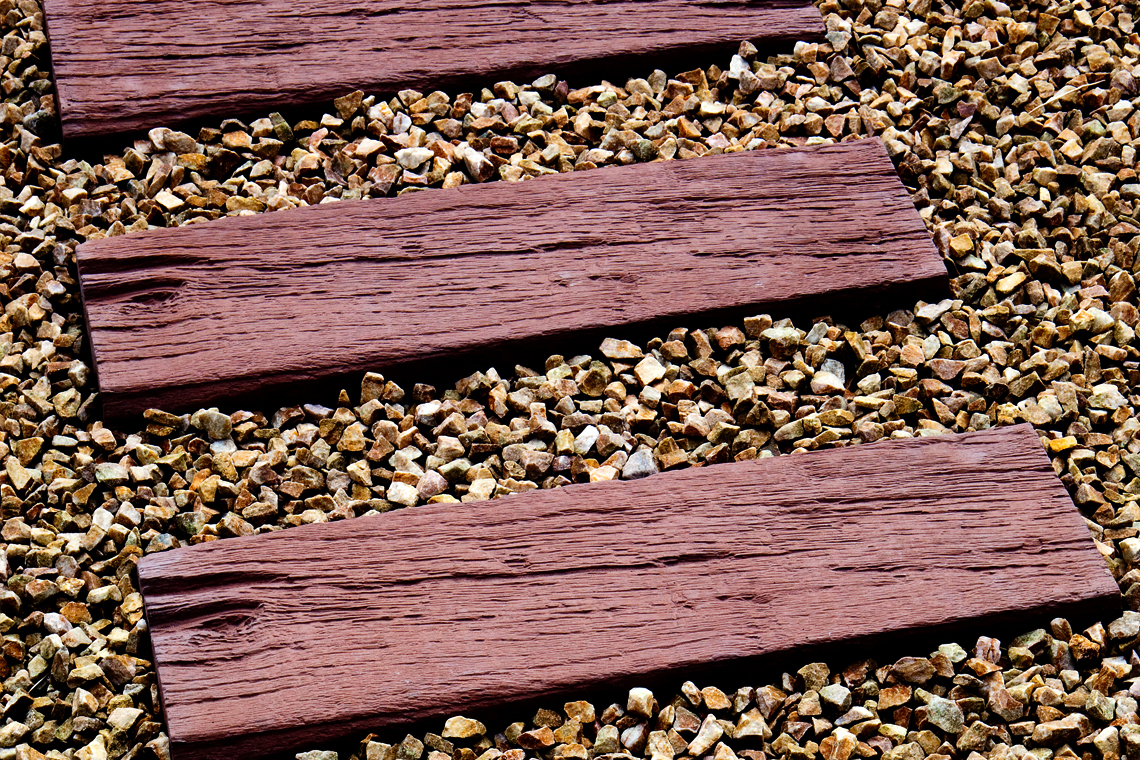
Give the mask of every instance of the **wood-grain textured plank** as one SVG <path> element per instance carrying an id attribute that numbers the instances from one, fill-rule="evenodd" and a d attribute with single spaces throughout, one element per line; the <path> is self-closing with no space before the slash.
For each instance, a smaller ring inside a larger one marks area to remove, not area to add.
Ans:
<path id="1" fill-rule="evenodd" d="M 840 298 L 856 295 L 864 302 L 905 293 L 909 302 L 924 295 L 943 297 L 948 289 L 946 269 L 880 141 L 866 140 L 816 148 L 762 151 L 549 176 L 519 184 L 493 183 L 380 199 L 310 207 L 87 242 L 77 249 L 82 288 L 105 414 L 114 418 L 154 406 L 180 410 L 256 394 L 262 403 L 303 383 L 371 368 L 386 372 L 409 364 L 470 356 L 494 346 L 526 347 L 557 340 L 599 337 L 608 330 L 648 325 L 675 325 L 680 318 L 738 315 L 766 306 L 821 302 L 830 310 Z"/>
<path id="2" fill-rule="evenodd" d="M 616 66 L 647 75 L 655 63 L 687 63 L 690 69 L 702 56 L 734 48 L 743 38 L 769 44 L 823 38 L 823 19 L 809 0 L 389 0 L 219 0 L 47 0 L 44 4 L 65 139 L 72 140 L 135 132 L 185 121 L 249 115 L 325 102 L 356 88 L 388 94 L 404 88 L 433 89 L 481 80 L 481 87 L 508 77 L 527 82 L 547 72 L 595 75 Z"/>
<path id="3" fill-rule="evenodd" d="M 343 734 L 520 700 L 726 664 L 745 669 L 759 657 L 802 647 L 915 631 L 949 633 L 962 624 L 982 625 L 1046 614 L 1106 614 L 1119 609 L 1119 591 L 1030 425 L 977 433 L 885 443 L 666 473 L 639 481 L 578 485 L 460 506 L 442 504 L 203 545 L 145 557 L 138 567 L 175 758 L 255 757 Z"/>

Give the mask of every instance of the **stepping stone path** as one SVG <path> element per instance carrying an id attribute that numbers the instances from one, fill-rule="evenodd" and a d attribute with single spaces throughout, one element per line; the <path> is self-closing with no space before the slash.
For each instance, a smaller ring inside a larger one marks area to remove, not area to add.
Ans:
<path id="1" fill-rule="evenodd" d="M 963 435 L 933 437 L 672 472 L 633 482 L 577 485 L 462 506 L 442 504 L 146 556 L 139 567 L 174 757 L 260 757 L 361 731 L 558 695 L 686 671 L 749 667 L 769 656 L 807 646 L 857 641 L 894 632 L 953 634 L 968 626 L 1037 615 L 1108 615 L 1119 609 L 1119 591 L 1029 425 Z"/>
<path id="2" fill-rule="evenodd" d="M 766 45 L 823 39 L 822 17 L 809 0 L 773 0 L 728 3 L 711 0 L 624 0 L 600 3 L 577 0 L 429 0 L 411 3 L 394 0 L 314 0 L 299 7 L 295 0 L 231 0 L 221 3 L 186 0 L 49 0 L 45 5 L 65 140 L 73 140 L 144 131 L 158 125 L 236 116 L 326 102 L 357 88 L 392 91 L 404 88 L 437 88 L 466 83 L 549 76 L 549 88 L 555 88 L 558 74 L 573 73 L 594 78 L 614 75 L 615 67 L 665 65 L 692 55 L 733 50 L 742 38 Z"/>
<path id="3" fill-rule="evenodd" d="M 456 359 L 474 356 L 482 367 L 499 352 L 510 367 L 524 351 L 556 341 L 590 347 L 615 328 L 673 327 L 679 320 L 710 316 L 744 316 L 772 307 L 836 305 L 856 299 L 860 308 L 903 294 L 941 299 L 948 295 L 946 269 L 880 142 L 872 139 L 816 148 L 736 153 L 699 161 L 655 163 L 546 177 L 523 184 L 496 183 L 382 200 L 335 204 L 100 240 L 83 244 L 77 253 L 104 412 L 115 418 L 154 408 L 182 410 L 248 397 L 261 406 L 273 399 L 293 400 L 309 381 L 343 382 L 344 373 L 404 369 L 434 361 L 436 368 L 458 378 Z"/>
<path id="4" fill-rule="evenodd" d="M 373 729 L 608 687 L 620 679 L 647 684 L 679 673 L 723 673 L 819 645 L 861 645 L 887 635 L 957 635 L 979 627 L 1046 615 L 1114 617 L 1121 599 L 1101 555 L 1140 556 L 1140 540 L 1090 523 L 1100 540 L 1094 547 L 1055 472 L 1069 484 L 1096 470 L 1051 466 L 1030 426 L 913 440 L 659 474 L 651 450 L 630 455 L 622 475 L 650 479 L 577 486 L 477 504 L 439 505 L 149 556 L 139 566 L 175 757 L 255 758 Z M 945 270 L 879 142 L 726 157 L 394 200 L 381 209 L 361 203 L 89 244 L 79 254 L 92 348 L 110 417 L 126 417 L 151 406 L 192 409 L 216 401 L 262 404 L 372 367 L 422 369 L 554 341 L 561 347 L 690 318 L 738 317 L 760 308 L 850 310 L 905 293 L 936 300 L 947 294 Z M 435 86 L 542 72 L 616 74 L 626 65 L 727 48 L 742 36 L 763 42 L 821 38 L 819 16 L 805 3 L 189 3 L 119 0 L 89 8 L 71 0 L 49 0 L 59 87 L 31 112 L 6 102 L 5 123 L 23 125 L 17 142 L 4 146 L 6 179 L 58 189 L 50 201 L 7 194 L 22 299 L 48 255 L 63 282 L 64 251 L 40 243 L 66 223 L 54 201 L 117 198 L 129 180 L 135 200 L 174 175 L 155 177 L 154 187 L 134 180 L 144 158 L 131 154 L 99 176 L 107 186 L 67 187 L 35 134 L 54 113 L 56 95 L 68 144 L 139 132 L 156 124 L 318 103 L 354 87 Z M 159 718 L 141 596 L 132 590 L 132 563 L 144 552 L 132 526 L 157 524 L 162 508 L 131 506 L 136 479 L 166 488 L 131 452 L 143 450 L 139 437 L 121 447 L 109 429 L 33 425 L 54 409 L 61 417 L 89 420 L 77 390 L 84 373 L 68 365 L 67 392 L 47 403 L 48 372 L 63 373 L 56 361 L 37 380 L 14 378 L 60 345 L 80 347 L 52 320 L 39 325 L 37 350 L 6 344 L 6 509 L 44 494 L 73 500 L 66 513 L 39 503 L 4 524 L 5 653 L 28 667 L 7 679 L 0 759 L 43 760 L 24 737 L 40 744 L 94 736 L 76 760 L 124 757 L 129 732 L 154 736 Z M 1083 7 L 1064 20 L 1014 7 L 1006 45 L 980 23 L 965 23 L 970 46 L 960 57 L 961 28 L 929 48 L 906 48 L 911 61 L 887 100 L 860 87 L 905 58 L 896 52 L 910 35 L 921 40 L 930 25 L 903 21 L 902 2 L 870 15 L 881 34 L 859 36 L 866 53 L 853 67 L 806 54 L 810 75 L 770 80 L 790 100 L 833 78 L 860 100 L 858 112 L 834 113 L 825 97 L 811 97 L 802 124 L 834 135 L 879 133 L 910 179 L 935 163 L 936 182 L 914 196 L 920 206 L 947 187 L 980 191 L 989 214 L 1033 215 L 1077 177 L 1096 205 L 1116 180 L 1134 179 L 1135 121 L 1121 92 L 1135 94 L 1135 79 L 1122 69 L 1055 91 L 1040 69 L 1065 67 L 1078 58 L 1048 39 L 1061 22 L 1061 33 L 1089 30 L 1080 52 L 1104 71 L 1121 49 L 1112 40 L 1113 25 L 1132 33 L 1132 15 L 1094 17 Z M 956 644 L 876 670 L 866 704 L 898 724 L 883 724 L 820 662 L 783 676 L 783 687 L 743 698 L 686 683 L 681 693 L 712 712 L 755 702 L 790 712 L 782 735 L 747 760 L 767 760 L 769 751 L 826 760 L 976 757 L 996 734 L 1005 740 L 988 758 L 1139 758 L 1140 734 L 1129 692 L 1111 692 L 1139 661 L 1103 656 L 1140 636 L 1137 613 L 1075 635 L 1064 618 L 1016 639 L 1006 653 L 982 636 L 971 659 Z M 1007 136 L 1029 122 L 1067 140 L 1054 160 L 1046 140 L 1029 140 L 1056 170 L 1032 171 L 1042 207 L 1005 201 L 1033 163 L 1024 151 L 970 189 L 959 180 L 976 169 L 962 144 L 897 140 L 907 135 L 877 122 L 878 105 L 903 127 L 942 129 L 933 102 L 952 107 L 977 81 L 971 75 L 951 84 L 965 68 L 995 82 L 979 103 L 962 98 L 949 137 L 958 142 L 976 116 Z M 1032 275 L 1055 264 L 1058 276 L 1080 287 L 1080 311 L 1064 308 L 1062 342 L 1073 330 L 1107 334 L 1126 347 L 1134 335 L 1115 314 L 1092 308 L 1133 280 L 1105 291 L 1088 263 L 1019 235 L 1016 248 L 997 254 L 963 231 L 939 228 L 939 248 L 993 277 L 1003 276 L 1001 262 L 1013 252 L 1031 262 Z M 672 760 L 675 753 L 739 760 L 720 737 L 749 734 L 709 713 L 687 745 L 659 731 L 631 742 L 602 714 L 592 749 L 559 760 L 646 749 L 652 760 Z M 1081 402 L 1123 427 L 1132 400 L 1113 363 L 1135 354 L 1094 337 L 1084 360 L 1092 391 Z M 219 170 L 251 145 L 242 124 L 219 137 L 224 150 L 161 127 L 150 140 L 178 161 L 178 176 Z M 203 487 L 210 461 L 203 448 L 233 466 L 234 420 L 217 410 L 199 411 L 191 421 L 153 409 L 164 437 L 200 428 L 219 448 L 198 440 L 192 469 Z M 996 282 L 1018 317 L 1061 309 L 1051 290 L 1019 271 Z M 447 142 L 396 150 L 397 165 L 410 170 L 446 157 L 481 183 L 492 161 L 475 152 L 453 156 Z M 979 379 L 1016 399 L 1043 383 L 997 342 L 1018 340 L 987 320 L 1006 373 Z M 1107 100 L 1113 150 L 1073 110 L 1064 120 L 1032 121 L 1053 101 L 1096 111 Z M 30 300 L 6 308 L 14 334 L 67 289 L 40 277 Z M 1110 236 L 1134 234 L 1130 189 L 1097 210 Z M 714 102 L 728 82 L 740 93 L 762 87 L 743 57 L 727 71 L 709 69 Z M 21 597 L 44 606 L 59 592 L 95 605 L 121 601 L 112 620 L 95 620 L 78 600 L 26 615 Z M 425 750 L 410 734 L 397 748 L 366 739 L 366 760 L 414 760 Z M 437 93 L 406 91 L 413 125 L 453 107 Z M 483 724 L 454 716 L 442 736 L 508 746 Z M 1047 442 L 1054 452 L 1113 438 L 1075 423 Z M 344 95 L 335 102 L 341 120 L 363 125 L 385 104 Z M 96 484 L 114 491 L 85 533 L 56 534 L 75 527 Z M 660 707 L 646 688 L 632 688 L 626 717 L 650 720 Z M 29 14 L 29 36 L 44 40 L 32 1 L 6 2 L 5 24 Z M 1115 518 L 1100 493 L 1082 481 L 1077 502 L 1093 505 L 1099 525 Z M 1075 380 L 1054 391 L 1075 408 L 1079 356 L 1052 376 Z M 31 468 L 50 435 L 53 448 L 78 446 L 71 470 L 47 456 Z M 568 86 L 549 73 L 533 85 L 536 96 L 568 99 Z M 811 390 L 844 393 L 844 381 L 824 368 L 812 374 Z M 3 46 L 14 76 L 29 56 L 18 33 Z M 1076 227 L 1083 208 L 1050 208 L 1043 221 Z M 549 726 L 516 736 L 527 750 L 555 743 Z M 901 348 L 907 366 L 934 365 L 925 343 Z M 916 311 L 929 324 L 961 306 L 948 299 Z M 722 150 L 733 145 L 715 127 L 685 121 L 681 132 L 698 138 L 706 126 Z M 970 20 L 994 13 L 1009 20 L 1005 3 L 968 6 Z M 844 50 L 852 36 L 828 23 L 828 52 Z M 970 428 L 1003 420 L 984 404 L 968 418 Z M 387 497 L 414 490 L 404 472 L 390 475 Z M 1020 93 L 1006 117 L 984 97 Z M 1054 423 L 1047 397 L 1023 419 Z M 808 432 L 799 418 L 776 431 L 776 441 Z M 87 550 L 126 545 L 114 559 L 93 561 Z M 443 253 L 415 241 L 447 230 Z M 565 712 L 594 721 L 592 705 L 570 702 Z M 278 113 L 257 129 L 293 133 Z M 154 716 L 133 704 L 148 684 Z M 299 760 L 337 760 L 326 750 L 297 754 Z M 841 409 L 811 410 L 813 428 Z M 948 83 L 915 110 L 917 92 Z M 931 350 L 950 350 L 950 338 L 931 334 Z M 77 689 L 65 703 L 49 679 Z M 177 545 L 159 533 L 146 552 Z M 122 462 L 89 456 L 94 442 Z M 1083 681 L 1082 668 L 1103 657 L 1103 667 Z M 102 200 L 91 200 L 80 217 L 100 214 Z M 988 708 L 1009 726 L 984 726 Z M 928 378 L 922 393 L 952 390 Z M 167 191 L 163 208 L 189 205 Z M 165 736 L 146 745 L 164 759 Z M 915 1 L 905 9 L 922 16 L 930 5 Z M 128 198 L 112 214 L 140 211 Z M 9 578 L 8 554 L 23 566 Z"/>

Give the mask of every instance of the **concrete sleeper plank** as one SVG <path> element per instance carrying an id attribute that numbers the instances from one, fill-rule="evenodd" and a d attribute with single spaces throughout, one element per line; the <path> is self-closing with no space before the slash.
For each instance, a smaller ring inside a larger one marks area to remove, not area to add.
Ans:
<path id="1" fill-rule="evenodd" d="M 339 0 L 228 0 L 222 4 L 188 0 L 45 0 L 44 5 L 65 140 L 90 141 L 143 132 L 153 127 L 257 115 L 324 103 L 358 88 L 389 97 L 399 90 L 489 86 L 506 78 L 526 83 L 551 72 L 587 80 L 647 75 L 654 65 L 680 70 L 692 67 L 691 60 L 733 51 L 742 39 L 754 39 L 761 47 L 788 46 L 796 40 L 821 41 L 825 32 L 822 17 L 809 0 L 651 0 L 494 0 L 358 0 L 349 4 Z"/>
<path id="2" fill-rule="evenodd" d="M 1030 425 L 974 433 L 896 441 L 671 472 L 636 481 L 577 485 L 464 505 L 440 504 L 191 547 L 145 557 L 138 566 L 174 758 L 260 757 L 364 731 L 619 683 L 627 686 L 665 674 L 697 675 L 713 667 L 747 668 L 767 656 L 815 646 L 877 641 L 916 631 L 950 635 L 966 627 L 1020 621 L 1031 615 L 1110 615 L 1119 608 L 1119 591 Z"/>
<path id="3" fill-rule="evenodd" d="M 947 298 L 948 280 L 944 264 L 879 140 L 874 139 L 810 148 L 760 151 L 549 176 L 517 184 L 503 182 L 290 210 L 86 242 L 77 249 L 81 282 L 104 411 L 111 419 L 140 413 L 149 407 L 188 411 L 216 402 L 286 403 L 309 383 L 343 381 L 345 373 L 422 368 L 434 362 L 450 371 L 467 359 L 484 369 L 499 358 L 517 364 L 525 350 L 594 341 L 620 330 L 697 327 L 692 320 L 735 319 L 769 309 L 815 306 L 830 314 L 850 300 L 864 307 L 884 299 Z"/>

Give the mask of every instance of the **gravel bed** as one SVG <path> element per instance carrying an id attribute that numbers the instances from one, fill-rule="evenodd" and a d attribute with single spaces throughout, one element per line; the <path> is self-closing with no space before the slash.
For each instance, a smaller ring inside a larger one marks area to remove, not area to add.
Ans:
<path id="1" fill-rule="evenodd" d="M 232 119 L 193 136 L 164 128 L 95 165 L 68 157 L 53 140 L 54 106 L 41 11 L 35 0 L 1 0 L 0 113 L 0 447 L 2 708 L 0 759 L 169 757 L 134 567 L 140 555 L 189 544 L 443 501 L 470 501 L 577 482 L 649 476 L 660 470 L 1028 421 L 1034 425 L 1121 588 L 1126 608 L 1140 610 L 1140 397 L 1140 353 L 1136 349 L 1140 107 L 1136 4 L 904 0 L 823 0 L 829 42 L 768 59 L 744 43 L 738 55 L 699 69 L 574 89 L 552 77 L 465 94 L 402 92 L 389 101 L 355 92 L 297 124 L 272 114 L 247 124 Z M 609 338 L 592 356 L 551 356 L 540 366 L 487 368 L 450 388 L 400 387 L 376 374 L 337 397 L 267 413 L 215 408 L 181 416 L 151 410 L 143 430 L 109 430 L 97 418 L 93 375 L 86 361 L 73 249 L 81 240 L 238 214 L 640 161 L 839 140 L 870 134 L 881 136 L 952 271 L 954 298 L 844 324 L 841 314 L 796 323 L 760 314 L 737 325 L 687 325 L 640 346 Z M 1060 619 L 1003 646 L 991 639 L 889 664 L 811 664 L 767 686 L 727 692 L 687 684 L 658 700 L 638 687 L 606 709 L 574 702 L 502 728 L 452 718 L 426 737 L 364 739 L 357 760 L 523 760 L 611 756 L 746 758 L 1001 760 L 1140 760 L 1138 615 L 1130 612 L 1076 634 Z"/>
<path id="2" fill-rule="evenodd" d="M 626 698 L 601 710 L 587 701 L 567 702 L 559 709 L 540 709 L 529 720 L 512 723 L 493 735 L 478 721 L 456 715 L 442 723 L 440 733 L 426 733 L 422 739 L 409 735 L 392 745 L 367 736 L 353 758 L 361 760 L 522 760 L 530 756 L 563 760 L 701 757 L 726 760 L 883 758 L 887 760 L 1039 760 L 1137 757 L 1140 753 L 1140 727 L 1137 716 L 1140 681 L 1129 676 L 1140 663 L 1134 649 L 1140 640 L 1140 614 L 1131 611 L 1105 628 L 1101 623 L 1076 634 L 1062 617 L 1012 640 L 1006 649 L 997 639 L 981 636 L 970 650 L 951 642 L 924 657 L 907 656 L 881 666 L 869 659 L 857 660 L 834 672 L 825 662 L 809 663 L 772 684 L 728 690 L 686 682 L 668 699 L 657 700 L 649 689 L 633 687 Z M 338 760 L 335 752 L 318 750 L 296 755 L 305 760 Z"/>

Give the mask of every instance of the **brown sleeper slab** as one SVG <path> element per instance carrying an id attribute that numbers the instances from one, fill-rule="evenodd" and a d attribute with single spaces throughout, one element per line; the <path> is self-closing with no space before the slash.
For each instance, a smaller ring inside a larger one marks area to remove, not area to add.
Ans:
<path id="1" fill-rule="evenodd" d="M 111 419 L 139 413 L 150 406 L 182 411 L 251 396 L 261 404 L 283 403 L 303 385 L 366 370 L 383 371 L 475 357 L 486 367 L 489 349 L 523 350 L 561 341 L 595 339 L 622 328 L 676 326 L 680 320 L 736 318 L 767 308 L 810 304 L 831 311 L 847 300 L 867 304 L 890 298 L 947 297 L 948 283 L 944 264 L 879 140 L 869 139 L 813 148 L 770 150 L 555 175 L 517 184 L 502 182 L 290 210 L 86 242 L 77 249 L 81 282 L 104 412 Z"/>
<path id="2" fill-rule="evenodd" d="M 254 757 L 330 742 L 347 734 L 596 687 L 729 666 L 742 673 L 766 656 L 811 646 L 860 642 L 914 632 L 951 635 L 965 628 L 1022 622 L 1034 615 L 1110 615 L 1119 610 L 1118 587 L 1029 425 L 980 432 L 882 443 L 665 473 L 637 481 L 577 485 L 468 504 L 438 504 L 148 555 L 138 565 L 174 759 Z"/>
<path id="3" fill-rule="evenodd" d="M 45 0 L 44 7 L 65 140 L 81 140 L 142 132 L 158 126 L 250 115 L 323 103 L 358 88 L 386 95 L 401 90 L 490 84 L 505 78 L 525 82 L 551 72 L 595 78 L 616 76 L 616 70 L 643 77 L 656 65 L 691 68 L 691 60 L 735 49 L 743 38 L 765 45 L 823 40 L 824 20 L 809 0 L 608 0 L 418 0 L 412 3 L 395 0 L 228 0 L 221 2 L 186 0 Z"/>

